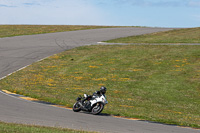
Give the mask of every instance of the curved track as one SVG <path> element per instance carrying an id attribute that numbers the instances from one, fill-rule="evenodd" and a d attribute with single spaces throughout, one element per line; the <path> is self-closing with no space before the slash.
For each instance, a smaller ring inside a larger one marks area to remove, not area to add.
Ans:
<path id="1" fill-rule="evenodd" d="M 188 128 L 183 128 L 144 121 L 135 120 L 129 120 L 107 116 L 102 115 L 96 116 L 84 113 L 75 113 L 72 111 L 67 109 L 49 106 L 49 105 L 37 103 L 17 98 L 0 92 L 0 121 L 16 123 L 30 124 L 46 126 L 61 127 L 67 128 L 88 130 L 92 131 L 109 132 L 117 132 L 156 133 L 168 133 L 172 132 L 181 133 L 187 133 L 198 132 L 200 131 Z M 36 61 L 44 58 L 53 54 L 61 52 L 65 50 L 80 46 L 94 44 L 97 42 L 121 37 L 144 34 L 149 33 L 161 31 L 170 30 L 171 29 L 159 28 L 109 28 L 105 29 L 99 29 L 76 31 L 56 33 L 36 35 L 24 36 L 5 38 L 0 38 L 0 79 L 7 75 L 19 69 Z"/>

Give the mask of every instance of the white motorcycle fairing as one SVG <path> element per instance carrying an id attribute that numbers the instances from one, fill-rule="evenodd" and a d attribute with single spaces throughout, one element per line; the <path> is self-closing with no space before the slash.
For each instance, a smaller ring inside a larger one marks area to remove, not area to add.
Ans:
<path id="1" fill-rule="evenodd" d="M 93 96 L 92 100 L 90 100 L 91 104 L 91 106 L 92 106 L 97 103 L 100 102 L 104 104 L 104 105 L 108 103 L 107 99 L 106 101 L 106 96 L 104 95 L 99 96 L 101 97 L 97 96 Z"/>

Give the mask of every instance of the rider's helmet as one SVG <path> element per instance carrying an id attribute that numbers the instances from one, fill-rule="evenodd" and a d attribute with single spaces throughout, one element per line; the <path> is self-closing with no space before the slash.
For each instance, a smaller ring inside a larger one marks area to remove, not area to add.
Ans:
<path id="1" fill-rule="evenodd" d="M 103 94 L 105 94 L 107 89 L 105 89 L 107 88 L 102 86 L 100 89 L 100 92 Z"/>

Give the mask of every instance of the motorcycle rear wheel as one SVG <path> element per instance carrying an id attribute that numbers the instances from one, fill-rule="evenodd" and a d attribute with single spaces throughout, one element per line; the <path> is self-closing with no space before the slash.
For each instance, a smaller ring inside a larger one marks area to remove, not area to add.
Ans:
<path id="1" fill-rule="evenodd" d="M 81 111 L 81 107 L 79 103 L 80 102 L 76 102 L 73 106 L 73 110 L 74 112 L 78 112 Z"/>
<path id="2" fill-rule="evenodd" d="M 104 107 L 104 104 L 100 103 L 97 103 L 92 109 L 91 113 L 94 115 L 97 115 L 101 113 Z"/>

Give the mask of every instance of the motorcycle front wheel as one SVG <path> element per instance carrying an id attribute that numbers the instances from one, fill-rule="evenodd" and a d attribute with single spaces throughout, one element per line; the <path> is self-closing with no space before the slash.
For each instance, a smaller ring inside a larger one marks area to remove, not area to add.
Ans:
<path id="1" fill-rule="evenodd" d="M 103 108 L 104 108 L 104 104 L 100 103 L 97 103 L 92 109 L 91 113 L 94 115 L 97 115 L 102 112 Z"/>
<path id="2" fill-rule="evenodd" d="M 73 106 L 73 110 L 74 112 L 78 112 L 81 111 L 81 107 L 79 103 L 80 102 L 76 102 Z"/>

